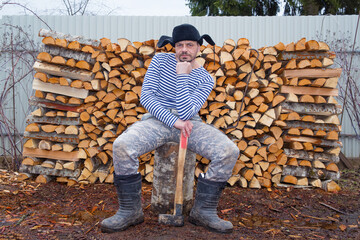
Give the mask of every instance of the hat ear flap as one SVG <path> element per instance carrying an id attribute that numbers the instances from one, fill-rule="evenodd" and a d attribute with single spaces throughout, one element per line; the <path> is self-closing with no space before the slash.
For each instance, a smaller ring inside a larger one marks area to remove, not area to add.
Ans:
<path id="1" fill-rule="evenodd" d="M 208 34 L 205 34 L 201 36 L 201 39 L 205 39 L 210 45 L 214 46 L 215 44 L 215 43 L 212 39 Z"/>
<path id="2" fill-rule="evenodd" d="M 157 44 L 158 47 L 160 48 L 164 46 L 169 43 L 173 46 L 174 46 L 173 41 L 171 37 L 167 36 L 163 35 L 165 36 L 161 36 Z"/>

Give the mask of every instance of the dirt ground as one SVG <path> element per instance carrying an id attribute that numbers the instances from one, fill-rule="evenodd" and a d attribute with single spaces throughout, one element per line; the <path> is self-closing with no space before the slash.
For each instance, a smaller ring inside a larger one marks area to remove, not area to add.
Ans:
<path id="1" fill-rule="evenodd" d="M 15 174 L 0 169 L 0 239 L 109 239 L 156 239 L 160 240 L 175 239 L 317 239 L 360 239 L 360 171 L 344 171 L 339 183 L 343 190 L 337 193 L 329 193 L 319 189 L 297 189 L 293 188 L 269 189 L 245 189 L 238 187 L 227 187 L 224 191 L 219 204 L 218 212 L 221 217 L 232 222 L 234 226 L 233 234 L 219 234 L 211 232 L 201 227 L 195 226 L 185 220 L 185 227 L 176 227 L 159 225 L 157 221 L 157 215 L 152 212 L 150 204 L 151 192 L 151 185 L 144 182 L 142 191 L 145 222 L 122 232 L 110 234 L 101 233 L 99 223 L 102 219 L 112 215 L 118 208 L 114 186 L 107 184 L 99 184 L 69 187 L 64 184 L 53 182 L 46 184 L 38 184 L 30 181 L 24 182 L 14 182 Z"/>

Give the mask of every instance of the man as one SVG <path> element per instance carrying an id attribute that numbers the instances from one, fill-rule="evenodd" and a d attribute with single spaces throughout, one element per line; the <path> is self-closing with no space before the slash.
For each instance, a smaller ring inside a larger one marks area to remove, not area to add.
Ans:
<path id="1" fill-rule="evenodd" d="M 212 161 L 206 174 L 199 176 L 198 181 L 195 201 L 188 220 L 194 224 L 203 226 L 219 232 L 231 232 L 233 227 L 231 222 L 220 219 L 217 215 L 217 205 L 222 191 L 231 173 L 239 154 L 239 149 L 227 136 L 213 126 L 203 123 L 199 117 L 198 112 L 208 97 L 214 85 L 214 81 L 210 74 L 200 65 L 195 60 L 204 39 L 212 45 L 216 45 L 209 35 L 200 35 L 197 29 L 189 24 L 182 24 L 173 29 L 172 37 L 162 36 L 157 45 L 162 47 L 169 43 L 175 47 L 175 53 L 160 53 L 154 56 L 146 74 L 142 88 L 140 103 L 150 112 L 143 116 L 142 120 L 135 123 L 120 135 L 113 143 L 114 181 L 118 195 L 120 205 L 119 209 L 115 215 L 102 221 L 101 228 L 103 232 L 111 232 L 124 230 L 130 226 L 138 224 L 144 221 L 143 211 L 141 205 L 141 175 L 137 172 L 139 164 L 138 157 L 143 154 L 153 150 L 168 142 L 178 142 L 181 133 L 188 137 L 188 149 Z"/>

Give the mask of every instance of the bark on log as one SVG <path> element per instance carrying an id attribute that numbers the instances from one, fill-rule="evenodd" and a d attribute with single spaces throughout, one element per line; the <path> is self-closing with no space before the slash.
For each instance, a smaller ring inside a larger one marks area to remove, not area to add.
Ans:
<path id="1" fill-rule="evenodd" d="M 315 169 L 307 167 L 301 166 L 284 166 L 283 170 L 282 175 L 290 175 L 299 177 L 303 177 L 316 178 L 324 180 L 329 179 L 336 180 L 340 178 L 340 172 L 335 172 L 327 171 L 323 169 Z"/>
<path id="2" fill-rule="evenodd" d="M 20 172 L 25 172 L 33 174 L 39 174 L 55 176 L 72 177 L 78 177 L 80 173 L 80 171 L 81 170 L 77 169 L 74 171 L 66 169 L 59 170 L 59 169 L 46 168 L 39 165 L 32 166 L 22 165 L 21 164 L 19 171 Z"/>
<path id="3" fill-rule="evenodd" d="M 336 106 L 333 104 L 322 104 L 296 103 L 284 102 L 281 104 L 282 108 L 282 112 L 294 111 L 298 113 L 321 115 L 327 116 L 335 114 L 340 114 L 341 112 L 341 108 L 340 106 Z"/>
<path id="4" fill-rule="evenodd" d="M 55 39 L 56 38 L 60 39 L 64 39 L 70 42 L 75 41 L 77 41 L 82 44 L 86 45 L 90 45 L 95 47 L 99 47 L 100 45 L 100 41 L 96 40 L 88 39 L 86 39 L 82 36 L 76 36 L 62 33 L 50 30 L 44 29 L 40 29 L 39 34 L 37 34 L 41 37 L 51 37 Z"/>
<path id="5" fill-rule="evenodd" d="M 153 189 L 151 201 L 151 206 L 156 212 L 164 214 L 167 213 L 171 213 L 174 206 L 174 202 L 176 177 L 176 163 L 178 158 L 179 144 L 170 142 L 155 150 L 155 159 L 153 179 Z M 183 186 L 184 212 L 188 214 L 191 209 L 192 205 L 194 181 L 194 177 L 196 154 L 188 150 L 186 156 L 184 171 Z"/>
<path id="6" fill-rule="evenodd" d="M 69 49 L 65 49 L 57 46 L 45 45 L 41 47 L 40 51 L 42 52 L 46 52 L 53 56 L 61 56 L 68 59 L 73 59 L 77 61 L 81 61 L 82 60 L 87 62 L 91 64 L 95 64 L 95 59 L 91 58 L 91 54 L 89 53 L 81 52 L 77 52 Z"/>
<path id="7" fill-rule="evenodd" d="M 94 78 L 92 72 L 85 70 L 78 69 L 65 66 L 61 66 L 49 63 L 43 63 L 36 61 L 33 66 L 34 70 L 45 73 L 57 76 L 66 77 L 73 79 L 77 79 L 85 81 L 90 81 Z"/>
<path id="8" fill-rule="evenodd" d="M 292 157 L 304 159 L 309 160 L 320 160 L 326 162 L 331 162 L 338 163 L 339 161 L 339 156 L 333 155 L 334 154 L 320 153 L 310 152 L 298 150 L 299 151 L 295 150 L 286 148 L 284 148 L 284 152 L 288 157 Z"/>
<path id="9" fill-rule="evenodd" d="M 38 140 L 42 139 L 50 141 L 66 143 L 71 143 L 75 144 L 79 143 L 79 139 L 76 135 L 76 137 L 63 134 L 59 134 L 55 132 L 51 133 L 39 132 L 38 133 L 24 132 L 24 136 L 25 138 L 40 139 Z"/>
<path id="10" fill-rule="evenodd" d="M 26 119 L 26 122 L 29 123 L 34 123 L 32 122 L 41 123 L 52 124 L 56 124 L 61 125 L 59 124 L 66 125 L 80 125 L 80 120 L 77 118 L 58 117 L 47 117 L 45 116 L 41 117 L 37 117 L 29 115 Z"/>

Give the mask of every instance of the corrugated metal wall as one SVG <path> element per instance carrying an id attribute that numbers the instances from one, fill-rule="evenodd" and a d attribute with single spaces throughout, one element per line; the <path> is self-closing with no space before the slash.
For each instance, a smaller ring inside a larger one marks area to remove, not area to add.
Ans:
<path id="1" fill-rule="evenodd" d="M 230 38 L 236 40 L 243 37 L 249 39 L 251 46 L 255 48 L 274 45 L 281 41 L 286 44 L 297 41 L 303 37 L 310 39 L 322 40 L 328 43 L 336 39 L 347 38 L 349 42 L 353 42 L 358 17 L 354 15 L 349 16 L 291 16 L 261 17 L 172 17 L 112 16 L 41 16 L 42 21 L 34 16 L 4 16 L 0 21 L 0 33 L 2 37 L 9 28 L 3 24 L 22 27 L 38 45 L 42 40 L 37 36 L 39 29 L 44 28 L 74 35 L 79 35 L 93 39 L 109 38 L 114 42 L 119 38 L 126 38 L 132 41 L 143 41 L 151 39 L 157 39 L 162 35 L 170 35 L 174 26 L 183 23 L 190 23 L 196 26 L 201 34 L 209 33 L 218 45 L 222 45 L 225 40 Z M 22 110 L 17 109 L 16 125 L 20 131 L 24 131 L 26 112 L 29 112 L 27 102 L 30 91 L 23 86 L 31 86 L 32 77 L 27 82 L 17 87 L 16 106 Z M 342 139 L 344 146 L 343 151 L 347 157 L 360 157 L 359 140 L 351 136 Z M 343 122 L 343 134 L 350 135 L 354 134 L 349 118 L 345 116 Z M 3 88 L 5 73 L 0 71 L 0 89 Z M 8 118 L 12 119 L 12 106 L 8 106 L 6 113 Z M 356 45 L 357 49 L 360 45 L 359 35 Z M 358 65 L 358 60 L 352 64 Z M 11 99 L 7 101 L 11 104 Z M 49 27 L 44 24 L 45 21 Z"/>
<path id="2" fill-rule="evenodd" d="M 264 17 L 173 17 L 109 16 L 40 16 L 53 30 L 74 35 L 81 35 L 88 38 L 99 39 L 103 37 L 107 37 L 114 41 L 118 38 L 123 37 L 127 38 L 131 41 L 143 41 L 151 39 L 158 39 L 160 35 L 166 34 L 170 35 L 174 26 L 185 22 L 195 25 L 201 33 L 209 33 L 220 46 L 227 38 L 237 39 L 243 37 L 249 38 L 252 47 L 259 48 L 268 45 L 275 45 L 280 41 L 287 43 L 298 40 L 303 37 L 310 39 L 326 38 L 326 34 L 329 29 L 332 32 L 337 36 L 342 36 L 348 32 L 353 36 L 355 31 L 357 20 L 357 16 L 352 15 L 348 16 L 286 16 Z M 4 16 L 0 22 L 24 27 L 36 38 L 39 28 L 49 28 L 35 16 Z"/>

